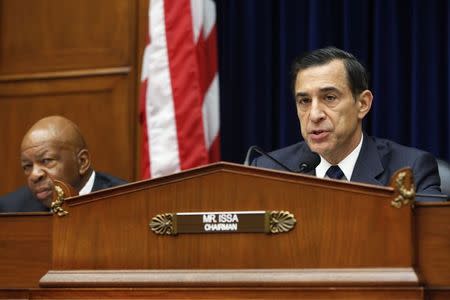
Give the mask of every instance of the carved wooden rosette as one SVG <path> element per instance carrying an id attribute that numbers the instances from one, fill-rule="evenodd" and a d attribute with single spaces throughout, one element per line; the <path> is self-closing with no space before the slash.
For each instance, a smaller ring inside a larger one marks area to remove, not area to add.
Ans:
<path id="1" fill-rule="evenodd" d="M 287 211 L 269 211 L 271 212 L 266 212 L 266 215 L 268 215 L 269 219 L 267 223 L 269 224 L 269 229 L 265 231 L 267 232 L 265 233 L 270 233 L 274 234 L 278 233 L 287 232 L 291 230 L 294 226 L 296 222 L 295 216 L 291 213 Z"/>
<path id="2" fill-rule="evenodd" d="M 77 195 L 76 191 L 68 184 L 67 184 L 62 181 L 54 179 L 52 179 L 54 185 L 54 189 L 52 202 L 50 207 L 53 214 L 57 214 L 60 217 L 64 216 L 68 214 L 69 213 L 62 208 L 62 204 L 64 203 L 64 199 L 70 197 Z"/>
<path id="3" fill-rule="evenodd" d="M 162 235 L 177 235 L 175 223 L 176 217 L 174 214 L 170 213 L 165 213 L 163 214 L 159 214 L 154 217 L 149 225 L 151 229 L 155 234 Z"/>
<path id="4" fill-rule="evenodd" d="M 415 200 L 415 189 L 414 180 L 411 168 L 405 168 L 397 171 L 392 177 L 390 184 L 390 186 L 394 188 L 395 192 L 395 198 L 391 201 L 391 205 L 396 208 L 400 208 L 406 205 L 413 205 Z"/>

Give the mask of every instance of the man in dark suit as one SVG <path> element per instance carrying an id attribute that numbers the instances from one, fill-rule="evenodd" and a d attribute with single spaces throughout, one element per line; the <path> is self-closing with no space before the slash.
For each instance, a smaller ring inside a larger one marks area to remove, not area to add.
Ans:
<path id="1" fill-rule="evenodd" d="M 366 70 L 354 56 L 342 50 L 331 47 L 316 50 L 296 60 L 293 65 L 293 88 L 301 131 L 304 141 L 270 153 L 278 160 L 293 170 L 298 170 L 303 157 L 309 152 L 315 152 L 320 155 L 320 163 L 310 173 L 322 178 L 343 179 L 379 185 L 386 185 L 396 170 L 405 167 L 411 167 L 413 171 L 417 192 L 435 194 L 440 194 L 440 180 L 436 160 L 432 155 L 420 150 L 400 145 L 391 141 L 370 137 L 363 133 L 362 126 L 362 121 L 370 110 L 373 96 L 368 87 L 368 76 Z M 259 157 L 253 161 L 253 165 L 266 168 L 283 169 L 277 164 L 265 157 Z"/>
<path id="2" fill-rule="evenodd" d="M 106 188 L 120 185 L 127 182 L 112 176 L 94 171 L 91 165 L 90 155 L 85 142 L 77 126 L 68 119 L 58 116 L 52 116 L 40 120 L 31 127 L 22 140 L 21 149 L 21 162 L 27 181 L 27 187 L 23 187 L 0 198 L 0 212 L 16 212 L 49 211 L 53 195 L 53 185 L 50 178 L 57 179 L 69 184 L 81 195 Z"/>

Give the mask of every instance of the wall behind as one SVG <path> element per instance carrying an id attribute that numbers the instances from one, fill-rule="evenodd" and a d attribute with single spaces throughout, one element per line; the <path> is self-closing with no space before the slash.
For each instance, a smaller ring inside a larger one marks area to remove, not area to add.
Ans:
<path id="1" fill-rule="evenodd" d="M 72 0 L 68 1 L 50 0 L 27 1 L 23 0 L 0 0 L 0 139 L 1 143 L 0 154 L 3 169 L 0 181 L 0 195 L 10 191 L 25 183 L 20 164 L 20 142 L 27 129 L 35 122 L 45 116 L 57 114 L 65 116 L 78 124 L 89 145 L 95 169 L 107 172 L 132 182 L 137 176 L 137 106 L 138 54 L 137 47 L 144 42 L 138 36 L 142 30 L 139 26 L 147 12 L 147 1 L 141 0 L 126 1 L 120 0 Z"/>

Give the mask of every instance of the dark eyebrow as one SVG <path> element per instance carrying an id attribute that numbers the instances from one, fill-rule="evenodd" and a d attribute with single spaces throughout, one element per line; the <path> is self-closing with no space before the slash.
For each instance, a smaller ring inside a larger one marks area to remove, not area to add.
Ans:
<path id="1" fill-rule="evenodd" d="M 333 92 L 341 93 L 339 89 L 335 87 L 322 87 L 324 88 L 320 88 L 320 92 L 322 93 Z"/>
<path id="2" fill-rule="evenodd" d="M 331 86 L 327 87 L 323 87 L 319 89 L 320 93 L 336 92 L 337 93 L 341 94 L 341 92 L 338 88 Z M 309 95 L 308 93 L 302 92 L 297 92 L 295 96 L 296 98 L 301 97 L 308 97 Z"/>
<path id="3" fill-rule="evenodd" d="M 21 165 L 27 164 L 31 162 L 29 159 L 21 159 Z"/>
<path id="4" fill-rule="evenodd" d="M 44 150 L 37 151 L 36 154 L 37 157 L 42 157 L 48 153 L 50 151 L 47 149 L 42 149 Z"/>
<path id="5" fill-rule="evenodd" d="M 308 93 L 299 92 L 298 94 L 297 92 L 295 96 L 296 98 L 301 97 L 305 97 L 309 96 Z"/>
<path id="6" fill-rule="evenodd" d="M 38 159 L 42 159 L 46 154 L 50 152 L 51 154 L 51 150 L 47 149 L 41 149 L 43 150 L 39 150 L 35 152 L 34 157 Z M 25 159 L 22 158 L 21 160 L 22 162 L 27 161 L 31 161 L 31 160 L 27 158 Z"/>

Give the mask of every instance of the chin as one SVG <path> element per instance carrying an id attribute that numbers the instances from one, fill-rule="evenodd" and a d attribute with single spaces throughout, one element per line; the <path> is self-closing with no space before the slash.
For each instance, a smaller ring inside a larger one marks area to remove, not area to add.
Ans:
<path id="1" fill-rule="evenodd" d="M 327 149 L 323 147 L 320 145 L 309 142 L 308 145 L 311 151 L 316 153 L 320 155 L 322 155 L 327 152 Z"/>
<path id="2" fill-rule="evenodd" d="M 51 205 L 53 201 L 52 195 L 51 197 L 44 199 L 38 199 L 41 203 L 49 208 L 51 208 Z"/>

